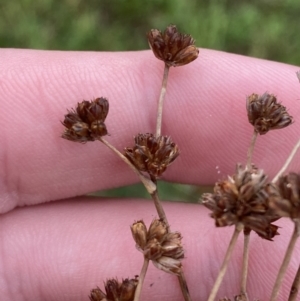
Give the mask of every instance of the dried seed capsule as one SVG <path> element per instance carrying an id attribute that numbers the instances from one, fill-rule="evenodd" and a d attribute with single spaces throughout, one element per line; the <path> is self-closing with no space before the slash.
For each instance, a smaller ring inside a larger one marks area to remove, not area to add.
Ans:
<path id="1" fill-rule="evenodd" d="M 166 224 L 162 220 L 154 219 L 151 224 L 148 231 L 146 231 L 146 227 L 143 221 L 139 221 L 133 224 L 131 227 L 132 234 L 137 245 L 138 250 L 142 252 L 145 258 L 151 260 L 156 267 L 170 273 L 178 274 L 180 270 L 181 266 L 180 260 L 184 258 L 184 251 L 181 242 L 182 237 L 180 233 L 177 232 L 173 233 L 168 232 Z"/>
<path id="2" fill-rule="evenodd" d="M 136 275 L 136 278 L 132 279 L 124 279 L 122 282 L 120 292 L 120 296 L 118 300 L 123 301 L 130 301 L 134 300 L 134 296 L 135 292 L 138 282 L 138 278 Z"/>
<path id="3" fill-rule="evenodd" d="M 91 136 L 96 138 L 104 136 L 108 134 L 106 126 L 103 121 L 98 120 L 91 122 L 90 128 Z"/>
<path id="4" fill-rule="evenodd" d="M 292 123 L 292 116 L 289 115 L 285 107 L 277 102 L 276 96 L 266 93 L 260 96 L 256 94 L 253 94 L 248 97 L 247 96 L 246 105 L 248 117 L 249 122 L 254 126 L 255 131 L 262 135 L 262 134 L 266 134 L 269 130 L 276 129 L 280 129 L 286 127 Z"/>
<path id="5" fill-rule="evenodd" d="M 90 135 L 89 126 L 79 118 L 79 116 L 73 112 L 69 112 L 65 117 L 64 121 L 62 123 L 66 128 L 62 135 L 62 138 L 72 141 L 77 142 L 81 142 L 83 143 L 89 141 L 93 141 L 94 139 Z"/>
<path id="6" fill-rule="evenodd" d="M 145 223 L 141 220 L 136 222 L 131 226 L 131 229 L 132 235 L 134 239 L 139 250 L 144 250 L 145 247 L 147 243 L 147 229 Z"/>
<path id="7" fill-rule="evenodd" d="M 215 219 L 216 227 L 235 225 L 241 222 L 247 230 L 251 229 L 263 238 L 270 240 L 277 234 L 278 227 L 270 223 L 278 219 L 278 215 L 271 211 L 270 204 L 271 199 L 279 198 L 279 194 L 275 186 L 267 182 L 267 177 L 262 170 L 255 168 L 249 170 L 244 168 L 240 165 L 237 165 L 236 173 L 225 181 L 217 182 L 214 188 L 214 194 L 204 194 L 202 199 L 205 206 L 212 211 L 211 216 Z"/>
<path id="8" fill-rule="evenodd" d="M 147 239 L 150 240 L 154 238 L 157 239 L 158 242 L 162 243 L 164 240 L 167 234 L 168 230 L 167 231 L 167 226 L 164 221 L 163 221 L 160 219 L 154 219 L 150 225 L 147 236 Z"/>
<path id="9" fill-rule="evenodd" d="M 145 134 L 138 134 L 135 138 L 135 146 L 132 148 L 125 148 L 124 154 L 138 170 L 149 173 L 149 175 L 156 178 L 160 177 L 167 167 L 169 165 L 177 158 L 179 154 L 179 150 L 177 145 L 172 141 L 170 137 L 166 136 L 162 136 L 156 137 L 152 134 L 149 133 Z"/>
<path id="10" fill-rule="evenodd" d="M 123 279 L 121 283 L 116 279 L 108 279 L 105 283 L 105 288 L 106 294 L 105 294 L 97 287 L 98 288 L 92 290 L 90 296 L 89 296 L 91 301 L 133 301 L 134 299 L 135 290 L 137 286 L 138 282 L 138 276 L 134 276 L 136 277 L 132 279 Z"/>
<path id="11" fill-rule="evenodd" d="M 292 172 L 284 176 L 280 177 L 278 181 L 278 187 L 281 197 L 282 198 L 273 199 L 270 206 L 275 210 L 275 212 L 281 216 L 289 217 L 292 219 L 300 219 L 300 175 Z"/>
<path id="12" fill-rule="evenodd" d="M 110 279 L 106 281 L 105 286 L 106 295 L 108 300 L 118 300 L 118 298 L 120 294 L 121 283 L 119 283 L 117 279 Z"/>
<path id="13" fill-rule="evenodd" d="M 89 297 L 91 301 L 108 301 L 105 294 L 103 293 L 99 287 L 98 287 L 95 289 L 91 290 L 90 295 Z"/>
<path id="14" fill-rule="evenodd" d="M 154 238 L 155 239 L 148 240 L 147 244 L 144 249 L 143 253 L 145 257 L 146 258 L 150 260 L 154 261 L 161 257 L 163 252 L 161 244 L 158 240 Z"/>
<path id="15" fill-rule="evenodd" d="M 176 232 L 174 233 L 168 233 L 165 240 L 162 245 L 162 255 L 176 259 L 183 259 L 184 257 L 184 251 L 181 242 L 182 237 L 180 233 Z"/>
<path id="16" fill-rule="evenodd" d="M 180 260 L 165 256 L 163 256 L 161 257 L 155 261 L 153 261 L 153 263 L 157 268 L 162 270 L 168 273 L 178 275 L 181 271 L 181 269 L 182 265 Z"/>
<path id="17" fill-rule="evenodd" d="M 80 118 L 85 122 L 89 124 L 97 120 L 103 122 L 104 122 L 108 114 L 109 108 L 109 104 L 107 99 L 102 97 L 101 98 L 97 98 L 91 101 L 85 101 L 85 100 L 80 103 L 79 102 L 76 110 Z"/>
<path id="18" fill-rule="evenodd" d="M 100 137 L 107 135 L 107 131 L 106 126 L 104 122 L 109 110 L 109 105 L 107 99 L 103 98 L 98 98 L 92 101 L 87 101 L 85 100 L 77 104 L 76 110 L 72 110 L 68 112 L 65 116 L 64 120 L 62 123 L 66 128 L 63 134 L 62 133 L 62 138 L 77 142 L 82 142 L 93 141 Z"/>
<path id="19" fill-rule="evenodd" d="M 197 58 L 199 53 L 198 48 L 194 45 L 195 41 L 191 36 L 179 33 L 175 25 L 169 25 L 163 33 L 157 29 L 153 29 L 147 33 L 148 40 L 150 47 L 157 58 L 164 61 L 168 66 L 180 66 L 185 65 L 191 62 Z"/>

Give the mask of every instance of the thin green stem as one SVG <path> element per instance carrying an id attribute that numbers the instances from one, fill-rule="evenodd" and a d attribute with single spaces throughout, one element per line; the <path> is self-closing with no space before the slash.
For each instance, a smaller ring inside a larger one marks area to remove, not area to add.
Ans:
<path id="1" fill-rule="evenodd" d="M 275 282 L 272 292 L 270 301 L 274 301 L 277 299 L 281 285 L 284 276 L 291 258 L 292 257 L 292 253 L 300 233 L 299 234 L 300 224 L 300 220 L 294 220 L 294 231 L 289 243 L 288 247 L 286 251 L 285 256 L 282 263 Z"/>
<path id="2" fill-rule="evenodd" d="M 141 292 L 145 277 L 148 268 L 149 262 L 149 260 L 145 258 L 144 257 L 144 261 L 139 278 L 138 284 L 136 288 L 134 297 L 134 301 L 139 301 L 139 299 Z"/>
<path id="3" fill-rule="evenodd" d="M 156 129 L 156 137 L 159 137 L 161 134 L 162 121 L 163 105 L 165 97 L 167 86 L 168 76 L 170 67 L 166 64 L 165 63 L 163 78 L 161 90 L 159 99 L 157 112 Z"/>
<path id="4" fill-rule="evenodd" d="M 209 297 L 207 301 L 214 301 L 220 286 L 222 282 L 226 272 L 228 265 L 229 262 L 238 237 L 240 233 L 243 228 L 243 224 L 237 224 L 227 250 L 220 270 L 216 280 Z"/>

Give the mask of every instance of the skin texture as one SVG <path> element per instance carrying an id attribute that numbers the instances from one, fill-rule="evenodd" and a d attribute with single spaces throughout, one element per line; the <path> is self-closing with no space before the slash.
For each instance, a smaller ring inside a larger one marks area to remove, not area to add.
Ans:
<path id="1" fill-rule="evenodd" d="M 47 301 L 86 300 L 90 289 L 102 284 L 105 279 L 116 276 L 120 279 L 138 274 L 142 264 L 142 256 L 135 249 L 128 225 L 143 217 L 147 225 L 157 215 L 151 202 L 143 200 L 109 200 L 76 196 L 98 190 L 138 182 L 137 178 L 129 168 L 100 143 L 76 144 L 59 138 L 63 128 L 60 123 L 67 109 L 73 107 L 81 100 L 104 96 L 110 100 L 110 111 L 106 123 L 110 135 L 106 138 L 120 150 L 133 144 L 132 137 L 139 132 L 152 132 L 155 127 L 156 102 L 159 95 L 163 66 L 150 51 L 122 53 L 65 52 L 2 49 L 0 53 L 0 92 L 1 98 L 0 121 L 1 126 L 0 137 L 0 290 L 1 300 L 30 301 Z M 189 65 L 171 69 L 163 119 L 163 134 L 170 135 L 180 148 L 182 154 L 163 176 L 165 180 L 196 184 L 212 184 L 217 180 L 233 173 L 235 164 L 246 161 L 246 155 L 253 129 L 248 123 L 245 110 L 245 97 L 253 93 L 261 94 L 267 91 L 276 95 L 282 101 L 296 121 L 291 127 L 258 137 L 253 159 L 256 165 L 266 170 L 271 179 L 281 167 L 293 146 L 299 138 L 300 126 L 297 117 L 300 113 L 299 97 L 300 87 L 295 74 L 298 67 L 225 53 L 201 49 L 199 58 Z M 189 204 L 164 203 L 172 229 L 182 232 L 186 251 L 185 270 L 193 300 L 206 300 L 219 268 L 233 228 L 216 229 L 205 208 Z M 273 243 L 252 235 L 249 277 L 249 297 L 267 300 L 292 230 L 292 224 L 288 219 L 276 222 L 283 227 Z M 141 300 L 182 300 L 175 277 L 162 273 L 150 265 Z M 242 238 L 239 242 L 218 297 L 231 296 L 239 291 Z M 278 300 L 287 300 L 287 296 L 298 262 L 293 258 Z M 299 170 L 300 160 L 298 155 L 292 165 L 294 172 Z M 299 244 L 295 251 L 295 257 L 300 258 Z"/>

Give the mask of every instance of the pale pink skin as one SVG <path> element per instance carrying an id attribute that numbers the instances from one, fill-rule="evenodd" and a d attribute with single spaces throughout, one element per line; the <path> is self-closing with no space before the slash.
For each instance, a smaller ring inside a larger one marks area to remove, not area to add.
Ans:
<path id="1" fill-rule="evenodd" d="M 159 95 L 164 64 L 149 51 L 121 53 L 65 52 L 2 49 L 0 53 L 0 142 L 0 213 L 0 299 L 4 301 L 71 301 L 88 300 L 89 290 L 97 286 L 103 287 L 103 281 L 111 277 L 132 277 L 140 272 L 143 257 L 135 249 L 128 225 L 142 218 L 148 225 L 157 214 L 151 201 L 137 200 L 109 200 L 76 196 L 98 190 L 134 183 L 139 180 L 124 163 L 98 142 L 84 144 L 74 143 L 59 138 L 63 128 L 60 123 L 67 109 L 75 106 L 77 102 L 103 96 L 109 98 L 110 110 L 106 123 L 110 135 L 106 138 L 120 150 L 133 144 L 133 136 L 138 133 L 153 132 L 155 125 L 156 103 Z M 248 94 L 269 92 L 277 95 L 295 119 L 295 123 L 286 129 L 273 131 L 258 138 L 253 160 L 273 178 L 300 136 L 300 86 L 295 73 L 299 67 L 203 49 L 195 62 L 183 67 L 171 68 L 166 99 L 162 132 L 171 136 L 181 149 L 181 155 L 162 177 L 170 181 L 198 184 L 212 184 L 217 180 L 233 173 L 236 162 L 245 163 L 247 150 L 253 130 L 247 120 L 244 100 Z M 182 231 L 186 256 L 184 268 L 193 301 L 206 300 L 217 274 L 232 232 L 232 227 L 216 229 L 207 209 L 199 205 L 163 203 L 173 230 Z M 293 224 L 287 219 L 276 223 L 284 226 L 274 243 L 260 239 L 255 233 L 251 237 L 251 251 L 248 289 L 251 297 L 267 300 L 292 230 Z M 142 300 L 182 300 L 176 277 L 163 273 L 150 265 L 142 294 Z M 231 296 L 239 292 L 242 240 L 241 236 L 218 297 Z M 292 279 L 299 263 L 297 259 L 292 260 L 278 300 L 286 301 Z M 299 171 L 300 160 L 298 155 L 292 166 L 293 171 Z M 300 257 L 299 243 L 295 251 L 295 259 Z"/>

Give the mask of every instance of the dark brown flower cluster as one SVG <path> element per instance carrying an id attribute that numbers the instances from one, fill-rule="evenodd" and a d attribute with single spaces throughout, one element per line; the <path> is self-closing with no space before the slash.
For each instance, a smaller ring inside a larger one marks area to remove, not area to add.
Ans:
<path id="1" fill-rule="evenodd" d="M 275 199 L 269 204 L 275 211 L 279 215 L 285 217 L 289 217 L 294 220 L 296 219 L 300 219 L 300 175 L 292 172 L 288 174 L 279 178 L 278 183 L 277 183 L 280 194 L 283 197 L 280 199 Z"/>
<path id="2" fill-rule="evenodd" d="M 153 263 L 157 268 L 169 273 L 178 275 L 181 271 L 181 261 L 184 257 L 184 251 L 181 242 L 181 234 L 177 232 L 171 233 L 168 232 L 166 224 L 162 221 L 156 218 L 151 224 L 148 231 L 146 226 L 143 221 L 139 221 L 134 223 L 131 227 L 132 234 L 135 241 L 137 249 L 143 253 L 145 258 L 152 260 Z"/>
<path id="3" fill-rule="evenodd" d="M 93 141 L 99 138 L 99 137 L 107 135 L 107 131 L 106 126 L 104 122 L 109 110 L 109 104 L 107 99 L 100 97 L 102 98 L 97 98 L 91 101 L 87 101 L 85 100 L 78 104 L 76 110 L 72 109 L 66 114 L 63 122 L 61 123 L 65 126 L 65 130 L 61 137 L 72 141 L 84 143 L 88 141 Z"/>
<path id="4" fill-rule="evenodd" d="M 110 279 L 106 281 L 105 286 L 105 294 L 100 288 L 96 287 L 98 288 L 92 290 L 89 297 L 91 301 L 133 301 L 134 299 L 135 290 L 138 283 L 138 278 L 137 276 L 133 279 L 126 279 L 121 282 L 120 282 L 116 279 Z"/>
<path id="5" fill-rule="evenodd" d="M 286 127 L 292 123 L 292 116 L 289 115 L 285 107 L 277 102 L 276 96 L 266 93 L 260 96 L 256 94 L 253 94 L 248 97 L 247 96 L 246 105 L 248 117 L 249 122 L 254 126 L 255 131 L 262 135 L 262 134 L 266 134 L 269 130 L 276 129 L 280 129 Z"/>
<path id="6" fill-rule="evenodd" d="M 152 177 L 156 178 L 160 177 L 167 167 L 169 165 L 177 158 L 179 154 L 179 150 L 177 145 L 172 141 L 170 137 L 166 136 L 162 136 L 156 137 L 152 134 L 149 133 L 145 134 L 138 134 L 135 138 L 135 146 L 132 148 L 125 148 L 124 154 L 127 158 L 138 170 L 142 172 L 146 172 Z"/>
<path id="7" fill-rule="evenodd" d="M 149 44 L 154 54 L 158 59 L 162 60 L 169 66 L 180 66 L 185 65 L 191 62 L 197 58 L 199 53 L 198 48 L 194 45 L 195 41 L 191 36 L 179 33 L 175 25 L 169 25 L 163 33 L 157 29 L 153 29 L 149 32 L 147 34 Z"/>
<path id="8" fill-rule="evenodd" d="M 236 173 L 232 177 L 228 177 L 228 180 L 217 182 L 214 188 L 214 194 L 209 193 L 203 194 L 202 201 L 205 206 L 212 211 L 211 216 L 215 221 L 217 227 L 236 225 L 241 222 L 244 226 L 244 229 L 248 231 L 253 230 L 264 239 L 271 240 L 274 236 L 278 234 L 276 225 L 270 224 L 278 218 L 270 209 L 269 204 L 271 198 L 280 198 L 279 194 L 275 186 L 267 182 L 267 177 L 262 170 L 254 168 L 250 170 L 244 168 L 240 165 L 237 165 Z"/>

